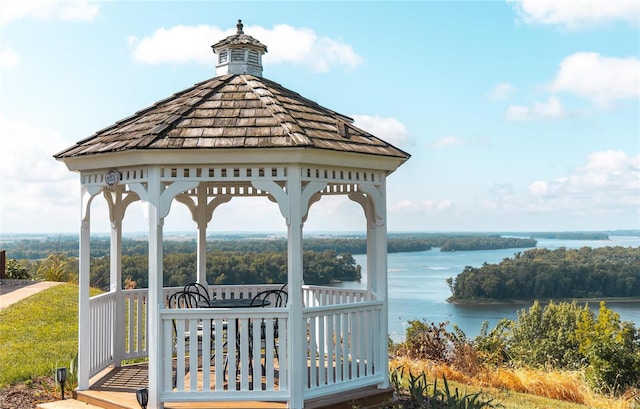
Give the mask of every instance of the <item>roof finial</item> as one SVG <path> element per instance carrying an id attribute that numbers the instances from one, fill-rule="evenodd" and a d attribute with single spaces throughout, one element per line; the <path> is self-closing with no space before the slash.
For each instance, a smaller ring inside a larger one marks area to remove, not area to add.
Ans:
<path id="1" fill-rule="evenodd" d="M 235 34 L 244 34 L 243 29 L 243 25 L 241 19 L 239 19 L 237 25 L 236 24 L 237 29 L 237 33 Z"/>

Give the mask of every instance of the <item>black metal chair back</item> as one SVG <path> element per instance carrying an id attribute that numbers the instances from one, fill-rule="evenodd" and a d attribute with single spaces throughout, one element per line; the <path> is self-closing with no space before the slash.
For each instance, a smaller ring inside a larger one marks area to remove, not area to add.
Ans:
<path id="1" fill-rule="evenodd" d="M 207 287 L 200 283 L 196 282 L 190 282 L 184 286 L 184 291 L 193 292 L 195 292 L 201 295 L 206 298 L 210 304 L 211 300 L 215 299 L 215 297 L 212 298 L 209 293 Z"/>
<path id="2" fill-rule="evenodd" d="M 269 301 L 269 306 L 274 307 L 285 307 L 287 303 L 288 299 L 288 294 L 286 291 L 279 289 L 272 289 L 270 290 L 266 290 L 258 293 L 253 297 L 251 302 L 251 306 L 265 306 L 265 301 Z"/>
<path id="3" fill-rule="evenodd" d="M 169 297 L 168 304 L 168 308 L 192 308 L 205 307 L 211 304 L 209 298 L 197 292 L 182 290 L 184 291 L 179 291 L 173 294 Z"/>
<path id="4" fill-rule="evenodd" d="M 198 292 L 181 290 L 174 293 L 168 298 L 167 304 L 168 308 L 197 308 L 210 305 L 210 302 L 208 297 Z M 211 348 L 213 349 L 215 334 L 214 326 L 211 324 L 212 320 L 209 320 L 209 326 L 211 333 Z M 203 329 L 203 322 L 198 322 L 198 336 L 196 342 L 200 342 L 201 338 L 201 333 Z M 172 322 L 175 340 L 177 340 L 178 336 L 176 321 L 175 318 Z M 185 340 L 192 341 L 189 334 L 185 332 Z M 176 372 L 173 375 L 173 385 L 175 388 L 176 382 Z M 213 353 L 211 359 L 215 358 L 215 353 Z"/>
<path id="5" fill-rule="evenodd" d="M 265 306 L 265 301 L 269 301 L 268 307 L 286 307 L 288 299 L 288 293 L 280 289 L 270 289 L 272 290 L 267 290 L 257 293 L 252 299 L 251 306 Z M 273 318 L 273 333 L 274 337 L 273 346 L 276 358 L 279 359 L 278 354 L 278 349 L 277 347 L 279 335 L 279 331 L 278 318 Z M 263 318 L 261 325 L 261 340 L 263 343 L 266 339 L 266 326 Z M 253 333 L 250 331 L 251 343 L 253 343 Z"/>

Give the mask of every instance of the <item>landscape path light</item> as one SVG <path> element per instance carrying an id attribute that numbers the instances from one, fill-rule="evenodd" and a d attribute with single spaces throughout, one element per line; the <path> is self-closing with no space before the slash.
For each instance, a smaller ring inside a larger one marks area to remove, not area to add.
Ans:
<path id="1" fill-rule="evenodd" d="M 136 398 L 138 403 L 141 407 L 142 409 L 146 409 L 148 402 L 148 388 L 144 387 L 146 388 L 140 388 L 136 390 Z"/>
<path id="2" fill-rule="evenodd" d="M 65 367 L 61 367 L 56 369 L 56 380 L 59 385 L 60 385 L 61 391 L 62 400 L 66 399 L 65 398 L 64 393 L 64 387 L 66 382 L 67 376 L 67 368 Z"/>

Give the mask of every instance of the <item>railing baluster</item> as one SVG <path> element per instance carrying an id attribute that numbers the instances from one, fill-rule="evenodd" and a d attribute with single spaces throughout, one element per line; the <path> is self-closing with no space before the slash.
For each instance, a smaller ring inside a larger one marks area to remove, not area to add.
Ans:
<path id="1" fill-rule="evenodd" d="M 215 361 L 214 365 L 215 371 L 215 390 L 220 391 L 224 389 L 224 379 L 229 375 L 225 375 L 224 354 L 224 337 L 227 336 L 224 332 L 224 325 L 225 325 L 221 319 L 214 319 L 215 339 L 215 343 L 214 347 L 215 355 Z"/>
<path id="2" fill-rule="evenodd" d="M 189 391 L 197 391 L 198 376 L 198 357 L 200 348 L 204 347 L 202 344 L 202 340 L 199 334 L 199 319 L 188 319 L 189 327 L 189 371 L 190 377 Z"/>
<path id="3" fill-rule="evenodd" d="M 326 338 L 325 322 L 327 318 L 321 316 L 317 318 L 319 326 L 318 333 L 319 347 L 318 345 L 319 367 L 319 386 L 325 385 L 327 381 L 326 374 L 327 361 L 326 360 L 326 346 L 325 342 Z"/>
<path id="4" fill-rule="evenodd" d="M 253 335 L 249 347 L 252 348 L 250 354 L 247 358 L 250 366 L 246 369 L 252 368 L 252 378 L 253 390 L 262 390 L 261 370 L 262 372 L 261 355 L 262 333 L 261 327 L 262 323 L 261 319 L 255 319 L 248 322 L 252 327 L 250 331 Z M 268 344 L 264 346 L 268 349 Z M 267 322 L 263 323 L 266 326 Z M 266 327 L 265 331 L 267 331 Z"/>
<path id="5" fill-rule="evenodd" d="M 248 354 L 249 350 L 249 336 L 248 332 L 249 324 L 249 320 L 245 318 L 240 319 L 239 328 L 244 329 L 240 331 L 240 350 L 239 354 L 240 358 L 241 390 L 248 390 L 249 388 L 248 378 L 249 372 L 249 358 Z"/>
<path id="6" fill-rule="evenodd" d="M 185 363 L 186 351 L 185 326 L 185 319 L 177 319 L 176 322 L 176 389 L 179 391 L 184 391 L 184 382 L 186 374 L 186 367 Z"/>
<path id="7" fill-rule="evenodd" d="M 164 349 L 164 372 L 163 370 L 164 375 L 163 378 L 164 382 L 163 389 L 167 391 L 172 390 L 173 386 L 173 361 L 172 357 L 175 338 L 174 339 L 172 320 L 165 320 L 163 326 L 164 330 L 164 334 L 171 334 L 171 342 L 165 342 Z"/>
<path id="8" fill-rule="evenodd" d="M 309 370 L 307 375 L 306 373 L 307 380 L 307 384 L 313 387 L 317 386 L 318 358 L 316 336 L 317 338 L 317 327 L 318 317 L 309 317 L 308 320 L 308 338 L 307 345 L 308 350 Z"/>
<path id="9" fill-rule="evenodd" d="M 271 390 L 274 386 L 274 349 L 275 344 L 274 321 L 273 319 L 265 319 L 265 351 L 264 366 L 266 382 L 265 390 Z M 261 379 L 260 374 L 257 379 Z M 254 357 L 256 356 L 254 351 Z M 254 371 L 256 366 L 254 365 Z M 255 382 L 254 385 L 254 390 L 255 389 Z"/>

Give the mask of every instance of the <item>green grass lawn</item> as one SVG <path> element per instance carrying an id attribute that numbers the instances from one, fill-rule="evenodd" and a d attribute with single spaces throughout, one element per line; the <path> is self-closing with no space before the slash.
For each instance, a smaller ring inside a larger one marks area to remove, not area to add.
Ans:
<path id="1" fill-rule="evenodd" d="M 41 376 L 52 376 L 56 368 L 62 366 L 69 367 L 69 363 L 77 353 L 77 341 L 78 287 L 74 284 L 64 284 L 47 289 L 0 311 L 0 387 L 30 381 Z M 493 390 L 489 388 L 481 388 L 507 409 L 588 409 L 585 405 L 574 404 L 508 391 Z M 474 393 L 481 389 L 450 382 L 452 388 L 458 387 L 462 391 Z M 98 290 L 92 290 L 92 295 L 99 294 Z"/>
<path id="2" fill-rule="evenodd" d="M 77 352 L 78 304 L 78 286 L 73 284 L 65 284 L 53 287 L 13 304 L 0 312 L 0 386 L 23 382 L 40 376 L 53 374 L 56 368 L 61 366 L 68 367 Z"/>

